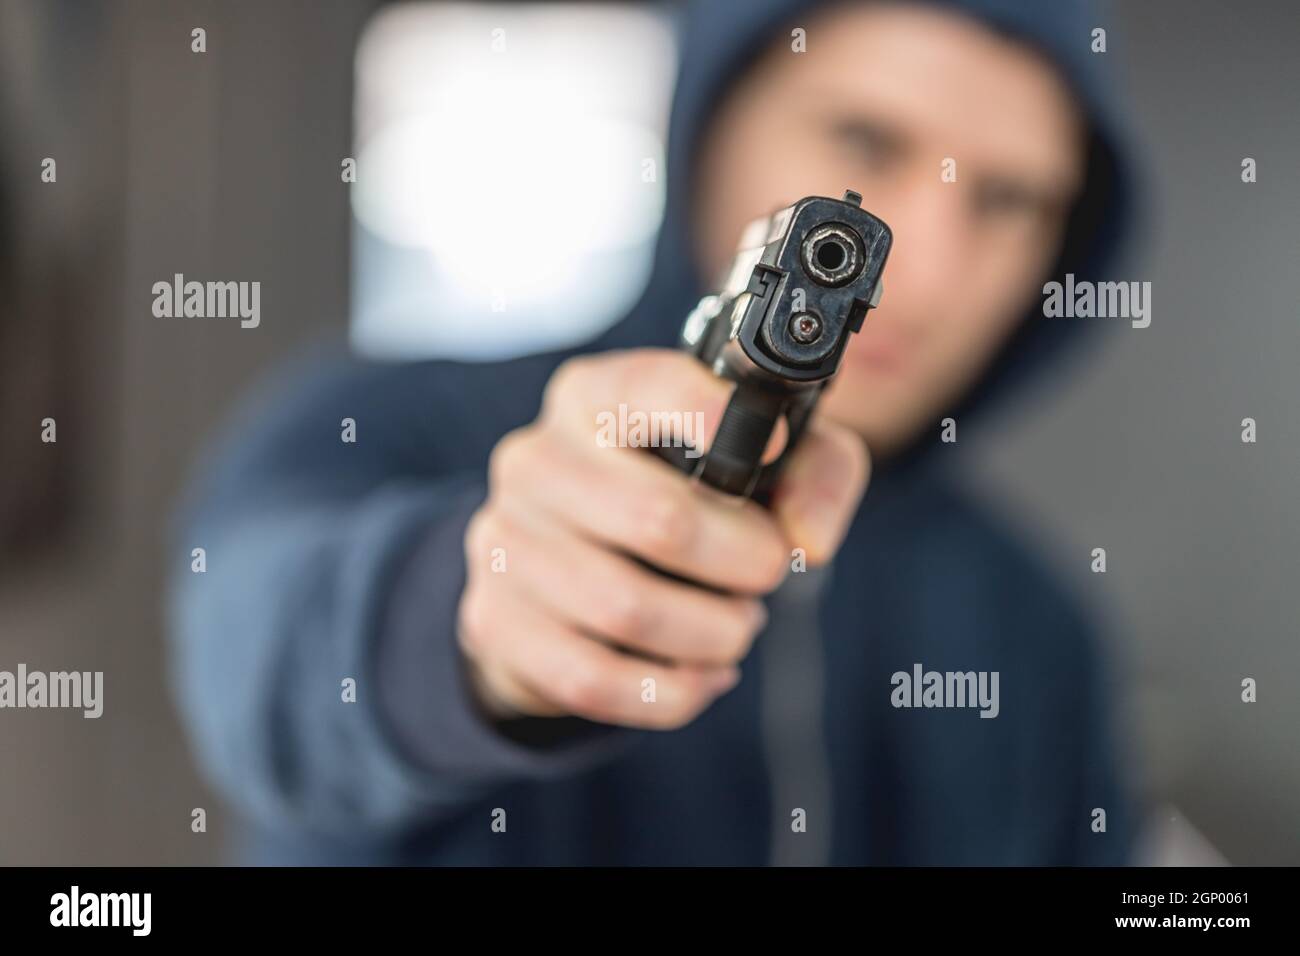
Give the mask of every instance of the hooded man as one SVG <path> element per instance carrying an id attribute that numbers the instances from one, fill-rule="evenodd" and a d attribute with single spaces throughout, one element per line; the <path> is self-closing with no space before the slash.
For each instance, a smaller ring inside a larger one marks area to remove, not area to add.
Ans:
<path id="1" fill-rule="evenodd" d="M 711 0 L 686 10 L 669 145 L 669 201 L 651 282 L 633 312 L 590 346 L 500 363 L 339 364 L 316 368 L 255 409 L 202 475 L 184 537 L 207 548 L 208 571 L 179 579 L 174 607 L 179 697 L 207 771 L 251 825 L 247 862 L 471 864 L 1112 864 L 1127 860 L 1132 820 L 1110 727 L 1110 694 L 1099 646 L 1085 618 L 1036 560 L 955 488 L 942 463 L 940 433 L 1048 363 L 1087 323 L 1042 317 L 1037 295 L 1048 276 L 1096 277 L 1124 229 L 1122 164 L 1097 88 L 1089 8 L 1073 3 L 817 3 Z M 809 194 L 838 196 L 849 187 L 894 230 L 882 306 L 870 314 L 766 509 L 701 489 L 642 449 L 601 447 L 595 422 L 616 409 L 698 412 L 715 428 L 729 389 L 692 358 L 666 348 L 749 219 Z M 365 429 L 364 441 L 340 442 L 343 418 Z"/>

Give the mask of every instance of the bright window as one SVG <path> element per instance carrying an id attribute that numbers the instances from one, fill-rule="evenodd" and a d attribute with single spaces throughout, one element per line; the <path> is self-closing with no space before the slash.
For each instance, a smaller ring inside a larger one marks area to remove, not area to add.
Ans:
<path id="1" fill-rule="evenodd" d="M 353 345 L 364 354 L 385 357 L 497 358 L 579 341 L 610 325 L 643 291 L 664 199 L 663 149 L 674 56 L 670 27 L 658 9 L 603 3 L 551 5 L 405 4 L 384 10 L 369 24 L 358 47 L 355 109 L 357 180 L 353 185 Z"/>

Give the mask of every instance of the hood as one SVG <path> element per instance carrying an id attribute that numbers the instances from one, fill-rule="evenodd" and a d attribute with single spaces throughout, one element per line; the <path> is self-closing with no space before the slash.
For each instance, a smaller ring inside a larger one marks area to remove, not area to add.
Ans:
<path id="1" fill-rule="evenodd" d="M 603 346 L 673 345 L 685 315 L 707 289 L 693 257 L 689 209 L 695 153 L 705 125 L 731 84 L 780 31 L 795 26 L 801 16 L 832 3 L 813 0 L 699 0 L 685 4 L 678 23 L 679 67 L 669 128 L 667 162 L 667 202 L 648 289 L 628 317 L 602 338 Z M 1129 162 L 1102 68 L 1108 55 L 1091 53 L 1091 29 L 1108 21 L 1097 3 L 1072 0 L 912 0 L 962 13 L 1045 54 L 1056 66 L 1077 99 L 1089 124 L 1087 173 L 1083 191 L 1071 215 L 1060 259 L 1045 279 L 1072 271 L 1077 279 L 1097 278 L 1120 253 L 1131 226 Z M 966 423 L 974 413 L 984 411 L 1058 362 L 1071 345 L 1093 337 L 1099 322 L 1044 320 L 1036 308 L 1023 321 L 977 385 L 956 406 L 944 412 Z M 924 437 L 917 445 L 932 444 Z"/>

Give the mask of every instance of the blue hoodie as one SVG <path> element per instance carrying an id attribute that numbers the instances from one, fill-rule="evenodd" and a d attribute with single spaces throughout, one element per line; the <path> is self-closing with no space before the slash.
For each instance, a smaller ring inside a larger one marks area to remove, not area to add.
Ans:
<path id="1" fill-rule="evenodd" d="M 1112 693 L 1100 646 L 1087 618 L 1036 559 L 958 490 L 924 441 L 880 468 L 831 569 L 779 591 L 769 630 L 785 635 L 779 646 L 759 635 L 737 686 L 689 726 L 673 732 L 637 731 L 568 718 L 493 724 L 473 704 L 455 637 L 456 610 L 465 579 L 463 530 L 485 495 L 486 458 L 502 434 L 535 418 L 544 384 L 557 365 L 575 353 L 638 345 L 668 345 L 704 287 L 688 251 L 689 175 L 702 126 L 755 50 L 816 3 L 787 0 L 709 0 L 687 7 L 669 142 L 667 211 L 647 292 L 629 315 L 589 346 L 497 363 L 315 363 L 249 406 L 202 468 L 183 518 L 180 549 L 206 548 L 207 571 L 177 576 L 171 601 L 176 693 L 204 770 L 246 824 L 245 862 L 451 864 L 753 864 L 802 859 L 787 852 L 800 813 L 817 862 L 840 864 L 1085 864 L 1125 862 L 1131 847 L 1133 818 L 1110 723 Z M 945 3 L 1045 52 L 1059 66 L 1091 120 L 1088 177 L 1056 272 L 1097 277 L 1127 227 L 1124 165 L 1089 47 L 1091 28 L 1102 24 L 1085 4 L 975 1 Z M 1032 321 L 1024 321 L 977 388 L 950 412 L 966 419 L 1047 365 L 1088 323 Z M 919 666 L 942 672 L 998 672 L 998 716 L 982 720 L 975 708 L 896 708 L 893 675 Z M 342 418 L 355 418 L 363 440 L 344 445 L 337 432 Z M 355 680 L 355 702 L 343 703 L 342 686 Z"/>

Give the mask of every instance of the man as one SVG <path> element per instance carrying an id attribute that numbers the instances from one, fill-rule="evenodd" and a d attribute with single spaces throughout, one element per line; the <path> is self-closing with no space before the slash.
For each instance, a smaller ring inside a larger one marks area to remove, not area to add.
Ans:
<path id="1" fill-rule="evenodd" d="M 688 15 L 669 145 L 669 205 L 651 284 L 634 312 L 590 348 L 484 366 L 441 362 L 319 368 L 259 408 L 206 473 L 187 523 L 185 545 L 206 547 L 208 572 L 182 576 L 175 605 L 180 697 L 206 768 L 254 828 L 249 860 L 267 862 L 797 864 L 840 863 L 1072 864 L 1123 862 L 1131 835 L 1097 644 L 1080 614 L 1032 558 L 946 481 L 936 440 L 944 417 L 967 423 L 974 408 L 1046 363 L 1079 326 L 1034 315 L 1037 291 L 1048 274 L 1094 275 L 1121 228 L 1121 173 L 1095 89 L 1087 12 L 1066 4 L 820 4 L 769 1 L 700 4 Z M 895 232 L 882 307 L 870 314 L 767 511 L 698 488 L 642 450 L 597 445 L 597 414 L 615 409 L 701 411 L 715 428 L 728 391 L 694 361 L 664 348 L 750 218 L 807 194 L 839 195 L 851 187 Z M 969 700 L 924 707 L 921 674 L 971 675 Z M 339 441 L 341 419 L 357 421 L 357 443 Z"/>

